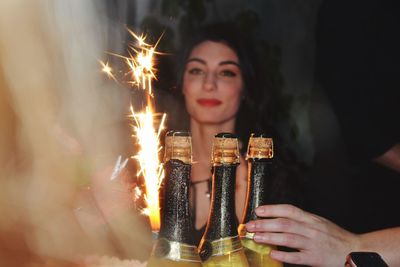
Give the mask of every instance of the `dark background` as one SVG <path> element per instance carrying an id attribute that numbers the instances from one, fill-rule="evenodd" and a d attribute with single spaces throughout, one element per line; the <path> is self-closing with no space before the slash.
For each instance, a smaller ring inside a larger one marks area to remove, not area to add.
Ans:
<path id="1" fill-rule="evenodd" d="M 265 46 L 265 56 L 273 76 L 274 86 L 279 91 L 279 118 L 280 132 L 288 146 L 292 148 L 301 160 L 311 164 L 315 156 L 315 146 L 310 124 L 314 118 L 310 117 L 309 110 L 314 103 L 313 99 L 315 86 L 314 77 L 314 57 L 316 17 L 321 0 L 271 0 L 263 1 L 259 0 L 241 1 L 194 0 L 190 1 L 174 0 L 159 0 L 155 1 L 109 1 L 109 8 L 110 18 L 115 21 L 131 28 L 137 32 L 145 32 L 150 40 L 155 41 L 164 31 L 164 35 L 158 49 L 172 55 L 159 57 L 159 71 L 156 86 L 157 90 L 172 91 L 175 85 L 175 74 L 170 65 L 182 39 L 194 27 L 209 22 L 229 20 L 238 21 L 242 25 Z M 115 42 L 111 39 L 110 44 L 116 46 Z M 129 41 L 129 36 L 125 35 L 125 41 Z M 326 129 L 326 125 L 317 128 Z M 328 131 L 330 136 L 333 131 Z"/>
<path id="2" fill-rule="evenodd" d="M 174 117 L 177 122 L 185 121 L 183 107 L 176 102 L 176 84 L 174 66 L 175 56 L 183 38 L 195 27 L 209 22 L 233 20 L 248 29 L 249 33 L 257 38 L 263 49 L 263 56 L 270 72 L 276 92 L 277 112 L 276 124 L 284 145 L 296 155 L 297 161 L 306 166 L 304 171 L 305 209 L 332 220 L 339 225 L 345 226 L 346 216 L 350 211 L 343 211 L 341 207 L 346 207 L 351 200 L 351 192 L 347 189 L 352 173 L 352 169 L 337 120 L 323 89 L 319 85 L 315 76 L 317 16 L 323 0 L 258 0 L 238 1 L 197 0 L 185 1 L 181 0 L 125 1 L 110 0 L 108 10 L 110 19 L 116 26 L 123 25 L 115 34 L 115 26 L 110 33 L 110 47 L 123 53 L 124 46 L 116 46 L 116 40 L 122 36 L 123 43 L 127 44 L 130 40 L 124 27 L 127 26 L 135 31 L 147 34 L 150 43 L 155 43 L 160 35 L 165 32 L 158 47 L 160 51 L 170 54 L 158 58 L 158 79 L 155 83 L 157 98 L 157 105 L 160 111 L 167 111 L 170 117 Z M 174 128 L 174 122 L 170 118 L 170 126 Z M 327 194 L 327 189 L 331 192 L 337 192 Z"/>

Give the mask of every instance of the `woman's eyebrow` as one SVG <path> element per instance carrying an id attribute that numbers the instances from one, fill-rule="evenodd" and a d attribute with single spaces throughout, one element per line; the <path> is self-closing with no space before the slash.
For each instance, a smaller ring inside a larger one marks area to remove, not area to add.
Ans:
<path id="1" fill-rule="evenodd" d="M 240 64 L 234 61 L 229 60 L 227 61 L 223 61 L 218 64 L 221 65 L 227 65 L 231 64 L 235 65 L 240 68 Z"/>
<path id="2" fill-rule="evenodd" d="M 199 58 L 191 58 L 187 60 L 187 63 L 192 62 L 196 62 L 206 65 L 206 61 L 203 60 Z"/>
<path id="3" fill-rule="evenodd" d="M 240 64 L 236 62 L 231 60 L 226 60 L 228 61 L 222 61 L 218 64 L 221 66 L 225 65 L 229 65 L 231 64 L 236 66 L 240 68 Z M 196 62 L 200 63 L 204 65 L 207 65 L 206 61 L 202 59 L 194 57 L 195 58 L 191 58 L 187 60 L 187 63 L 192 62 Z"/>

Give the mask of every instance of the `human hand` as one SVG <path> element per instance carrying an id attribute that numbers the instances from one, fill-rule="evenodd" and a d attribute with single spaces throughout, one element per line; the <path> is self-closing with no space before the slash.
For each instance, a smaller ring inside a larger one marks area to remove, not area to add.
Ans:
<path id="1" fill-rule="evenodd" d="M 334 224 L 328 220 L 300 209 L 294 206 L 282 204 L 283 205 L 269 205 L 261 206 L 256 209 L 256 216 L 268 218 L 251 221 L 246 224 L 246 230 L 255 233 L 254 238 L 256 242 L 289 247 L 299 250 L 295 252 L 287 252 L 275 250 L 271 251 L 270 257 L 281 262 L 314 266 L 333 266 L 331 267 L 343 266 L 347 254 L 353 251 L 357 251 L 359 240 L 358 236 L 347 231 Z"/>

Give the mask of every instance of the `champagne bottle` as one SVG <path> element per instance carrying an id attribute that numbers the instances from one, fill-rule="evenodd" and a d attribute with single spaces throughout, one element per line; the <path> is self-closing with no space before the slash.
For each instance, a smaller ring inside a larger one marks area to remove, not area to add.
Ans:
<path id="1" fill-rule="evenodd" d="M 191 138 L 189 133 L 183 132 L 168 132 L 166 138 L 164 166 L 165 172 L 165 178 L 160 198 L 162 201 L 161 224 L 158 239 L 155 243 L 151 257 L 148 263 L 148 267 L 162 267 L 177 266 L 198 267 L 202 266 L 200 258 L 198 254 L 197 248 L 192 237 L 193 223 L 192 225 L 189 203 L 190 178 L 192 157 L 191 148 Z"/>
<path id="2" fill-rule="evenodd" d="M 235 135 L 228 133 L 220 133 L 215 136 L 213 146 L 212 159 L 213 169 L 212 181 L 211 206 L 205 232 L 200 242 L 199 249 L 199 253 L 204 266 L 209 267 L 247 267 L 249 266 L 238 235 L 237 226 L 237 221 L 235 213 L 235 197 L 236 175 L 236 169 L 239 163 L 238 139 Z"/>
<path id="3" fill-rule="evenodd" d="M 276 261 L 270 258 L 269 254 L 274 247 L 269 245 L 257 243 L 253 240 L 254 233 L 246 232 L 245 225 L 248 221 L 258 219 L 255 213 L 255 209 L 259 206 L 267 204 L 266 198 L 267 196 L 267 184 L 272 174 L 273 160 L 273 140 L 265 135 L 256 135 L 252 134 L 249 140 L 247 155 L 248 165 L 248 182 L 246 202 L 242 223 L 239 227 L 238 231 L 243 244 L 245 253 L 251 267 L 279 267 L 283 266 L 281 262 Z"/>

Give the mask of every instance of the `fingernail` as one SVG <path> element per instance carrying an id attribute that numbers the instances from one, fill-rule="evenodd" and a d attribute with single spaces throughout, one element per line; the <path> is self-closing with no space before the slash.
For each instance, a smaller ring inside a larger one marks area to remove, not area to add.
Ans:
<path id="1" fill-rule="evenodd" d="M 251 222 L 246 223 L 246 229 L 249 230 L 254 228 L 255 227 L 255 223 L 253 221 L 249 221 Z"/>
<path id="2" fill-rule="evenodd" d="M 261 235 L 256 235 L 258 234 L 254 235 L 253 239 L 258 242 L 261 242 L 265 240 L 265 238 Z"/>
<path id="3" fill-rule="evenodd" d="M 255 211 L 257 215 L 262 214 L 264 213 L 265 209 L 263 206 L 259 206 L 261 207 L 257 207 L 255 210 Z"/>

